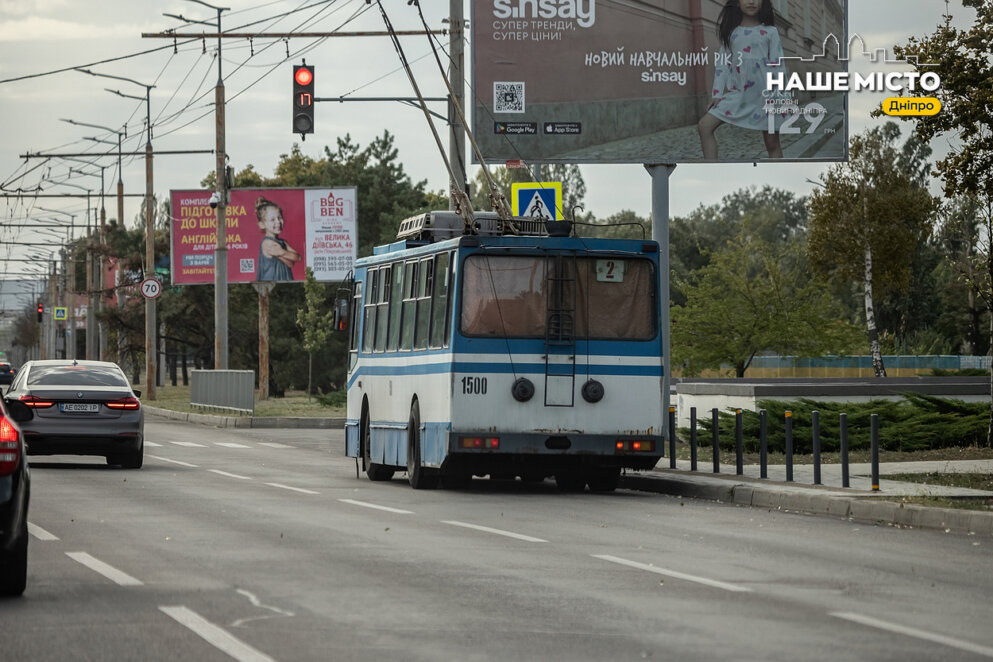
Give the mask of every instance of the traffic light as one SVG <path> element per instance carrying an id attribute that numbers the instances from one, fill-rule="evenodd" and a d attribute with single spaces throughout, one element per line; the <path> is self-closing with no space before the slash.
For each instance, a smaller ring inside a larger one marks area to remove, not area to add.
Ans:
<path id="1" fill-rule="evenodd" d="M 303 65 L 294 65 L 293 82 L 293 132 L 301 134 L 301 139 L 305 141 L 305 135 L 314 132 L 314 66 L 306 65 L 305 60 Z"/>
<path id="2" fill-rule="evenodd" d="M 37 321 L 42 324 L 43 320 L 44 306 L 40 300 L 37 304 Z"/>

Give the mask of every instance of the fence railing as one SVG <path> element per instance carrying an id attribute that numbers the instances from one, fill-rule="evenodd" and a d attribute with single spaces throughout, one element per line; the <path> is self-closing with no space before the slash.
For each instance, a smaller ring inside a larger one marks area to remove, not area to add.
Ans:
<path id="1" fill-rule="evenodd" d="M 255 372 L 250 370 L 193 370 L 191 374 L 190 391 L 190 402 L 191 406 L 219 409 L 254 414 L 254 392 Z"/>
<path id="2" fill-rule="evenodd" d="M 879 449 L 878 414 L 871 414 L 870 420 L 871 491 L 879 491 Z M 821 485 L 821 453 L 819 412 L 815 410 L 811 412 L 811 430 L 813 473 L 813 484 Z M 839 426 L 840 458 L 843 488 L 850 488 L 850 482 L 847 414 L 839 413 Z M 793 421 L 792 410 L 784 413 L 785 423 L 785 438 L 782 446 L 785 458 L 786 482 L 793 482 L 794 455 L 793 450 Z M 758 411 L 759 419 L 759 451 L 760 479 L 768 479 L 768 453 L 767 412 L 763 409 Z M 744 475 L 742 409 L 735 409 L 735 453 L 736 475 Z M 719 415 L 719 410 L 714 407 L 711 411 L 712 421 L 712 468 L 714 474 L 721 473 Z M 691 407 L 689 437 L 690 471 L 698 471 L 697 407 Z M 677 469 L 676 450 L 676 407 L 670 407 L 668 419 L 669 463 L 671 469 Z"/>

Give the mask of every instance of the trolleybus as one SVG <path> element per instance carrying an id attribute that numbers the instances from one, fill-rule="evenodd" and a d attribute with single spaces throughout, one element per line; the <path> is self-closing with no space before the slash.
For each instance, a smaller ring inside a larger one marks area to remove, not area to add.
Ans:
<path id="1" fill-rule="evenodd" d="M 553 477 L 561 491 L 614 491 L 623 468 L 651 469 L 663 454 L 663 372 L 659 245 L 649 240 L 599 239 L 572 236 L 571 223 L 513 219 L 517 234 L 504 234 L 504 223 L 491 213 L 476 213 L 472 231 L 454 211 L 421 214 L 402 222 L 397 243 L 375 248 L 374 255 L 357 260 L 351 285 L 339 307 L 350 331 L 347 382 L 346 455 L 356 458 L 371 481 L 389 480 L 403 471 L 414 489 L 465 486 L 475 475 L 538 481 Z"/>

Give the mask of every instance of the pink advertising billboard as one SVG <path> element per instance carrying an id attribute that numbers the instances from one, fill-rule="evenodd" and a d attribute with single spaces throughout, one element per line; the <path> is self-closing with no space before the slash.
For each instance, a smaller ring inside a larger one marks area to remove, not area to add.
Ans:
<path id="1" fill-rule="evenodd" d="M 357 256 L 357 203 L 355 187 L 321 188 L 236 189 L 230 191 L 230 201 L 226 209 L 228 283 L 244 283 L 260 281 L 304 281 L 306 268 L 311 267 L 318 281 L 339 281 L 345 279 Z M 208 204 L 213 191 L 195 190 L 173 190 L 171 194 L 172 211 L 171 234 L 172 283 L 177 284 L 214 284 L 214 257 L 216 237 L 216 210 Z"/>

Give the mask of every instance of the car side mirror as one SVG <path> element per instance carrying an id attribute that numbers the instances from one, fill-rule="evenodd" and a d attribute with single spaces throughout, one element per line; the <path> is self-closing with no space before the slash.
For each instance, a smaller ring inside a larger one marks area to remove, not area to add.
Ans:
<path id="1" fill-rule="evenodd" d="M 19 423 L 28 421 L 33 418 L 33 410 L 22 402 L 20 400 L 5 398 L 4 401 L 7 410 L 13 420 Z"/>

